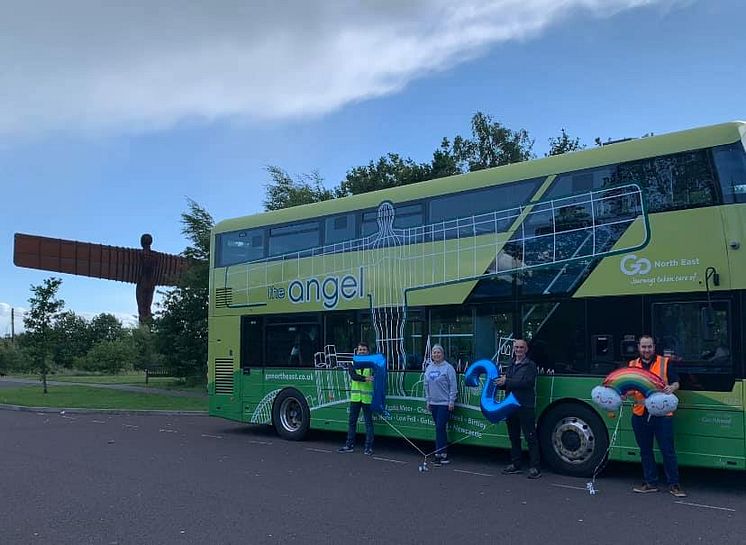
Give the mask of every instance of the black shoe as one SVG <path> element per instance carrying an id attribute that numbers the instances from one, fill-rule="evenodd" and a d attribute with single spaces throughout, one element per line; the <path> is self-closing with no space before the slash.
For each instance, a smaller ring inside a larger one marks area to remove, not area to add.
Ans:
<path id="1" fill-rule="evenodd" d="M 687 497 L 687 493 L 683 491 L 679 485 L 672 485 L 669 489 L 670 494 L 671 494 L 675 497 L 679 498 L 683 498 Z"/>
<path id="2" fill-rule="evenodd" d="M 437 466 L 440 467 L 441 465 L 441 458 L 436 456 L 431 462 L 433 466 Z"/>
<path id="3" fill-rule="evenodd" d="M 646 483 L 642 483 L 641 485 L 633 487 L 633 491 L 636 493 L 640 493 L 642 494 L 658 492 L 659 488 L 655 485 L 653 485 Z"/>
<path id="4" fill-rule="evenodd" d="M 372 456 L 373 455 L 373 451 L 372 448 L 365 448 L 364 453 L 364 454 L 368 456 Z"/>
<path id="5" fill-rule="evenodd" d="M 522 473 L 522 471 L 519 467 L 514 464 L 511 464 L 502 469 L 502 473 L 505 474 L 518 474 Z"/>
<path id="6" fill-rule="evenodd" d="M 537 468 L 532 468 L 534 467 L 530 468 L 527 477 L 530 479 L 537 479 L 541 477 L 541 473 L 539 469 Z"/>
<path id="7" fill-rule="evenodd" d="M 344 446 L 338 449 L 337 448 L 337 452 L 344 453 L 350 453 L 354 452 L 354 448 L 353 446 L 345 445 Z"/>
<path id="8" fill-rule="evenodd" d="M 442 454 L 444 455 L 440 455 L 440 463 L 445 465 L 446 464 L 450 464 L 450 458 L 449 460 L 446 454 Z"/>

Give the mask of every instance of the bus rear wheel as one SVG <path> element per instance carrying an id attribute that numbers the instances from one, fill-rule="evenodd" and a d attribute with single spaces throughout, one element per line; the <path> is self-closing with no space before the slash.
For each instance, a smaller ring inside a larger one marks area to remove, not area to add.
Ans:
<path id="1" fill-rule="evenodd" d="M 279 393 L 274 401 L 272 413 L 272 422 L 278 434 L 283 438 L 289 440 L 304 440 L 310 426 L 310 411 L 304 396 L 298 391 L 294 389 L 287 389 Z"/>
<path id="2" fill-rule="evenodd" d="M 585 477 L 590 476 L 606 455 L 609 443 L 607 431 L 602 420 L 595 411 L 584 405 L 576 403 L 568 403 L 552 408 L 542 421 L 539 432 L 543 459 L 555 470 L 568 475 Z"/>

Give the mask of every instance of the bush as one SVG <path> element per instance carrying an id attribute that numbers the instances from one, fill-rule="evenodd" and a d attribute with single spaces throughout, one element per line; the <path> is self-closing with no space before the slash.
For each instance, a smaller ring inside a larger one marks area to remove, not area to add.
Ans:
<path id="1" fill-rule="evenodd" d="M 31 360 L 24 351 L 8 343 L 0 342 L 0 374 L 19 373 L 27 373 L 33 371 Z"/>
<path id="2" fill-rule="evenodd" d="M 131 330 L 135 355 L 134 368 L 138 370 L 143 370 L 147 368 L 162 367 L 163 357 L 157 350 L 155 335 L 146 327 L 140 327 Z"/>
<path id="3" fill-rule="evenodd" d="M 94 345 L 88 353 L 84 357 L 76 359 L 76 368 L 86 371 L 113 374 L 117 374 L 122 371 L 127 370 L 133 370 L 136 357 L 136 351 L 131 339 L 126 338 L 111 341 L 105 340 Z"/>

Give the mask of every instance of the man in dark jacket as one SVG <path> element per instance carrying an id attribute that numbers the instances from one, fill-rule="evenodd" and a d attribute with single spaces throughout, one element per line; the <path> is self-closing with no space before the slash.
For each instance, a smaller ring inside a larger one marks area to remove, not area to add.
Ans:
<path id="1" fill-rule="evenodd" d="M 528 478 L 535 479 L 541 476 L 538 444 L 536 435 L 535 418 L 535 385 L 537 374 L 537 368 L 535 363 L 527 357 L 528 345 L 524 339 L 516 339 L 513 344 L 514 355 L 504 375 L 500 376 L 495 382 L 498 387 L 505 390 L 506 395 L 513 393 L 520 404 L 519 408 L 508 418 L 506 422 L 511 443 L 511 464 L 503 469 L 503 474 L 512 474 L 521 473 L 521 430 L 528 445 L 530 462 Z"/>

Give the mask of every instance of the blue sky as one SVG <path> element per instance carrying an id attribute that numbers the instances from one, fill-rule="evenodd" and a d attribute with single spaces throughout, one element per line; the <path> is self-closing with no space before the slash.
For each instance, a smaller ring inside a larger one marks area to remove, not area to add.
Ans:
<path id="1" fill-rule="evenodd" d="M 481 110 L 511 128 L 525 128 L 535 140 L 534 152 L 540 156 L 563 127 L 589 145 L 595 137 L 618 138 L 662 133 L 746 117 L 746 32 L 746 3 L 741 0 L 494 0 L 383 2 L 182 2 L 162 0 L 154 12 L 152 3 L 136 0 L 115 8 L 79 1 L 62 4 L 49 1 L 7 10 L 0 27 L 0 336 L 9 332 L 8 308 L 26 308 L 30 285 L 40 283 L 49 273 L 16 268 L 12 263 L 13 233 L 18 232 L 136 247 L 142 232 L 152 232 L 156 250 L 177 253 L 185 247 L 178 220 L 189 196 L 208 209 L 217 220 L 260 212 L 268 163 L 297 174 L 317 169 L 331 187 L 339 183 L 347 170 L 391 151 L 426 162 L 444 136 L 468 135 L 471 115 Z M 137 313 L 133 285 L 63 275 L 61 295 L 69 308 L 88 315 L 105 311 L 128 317 Z"/>

